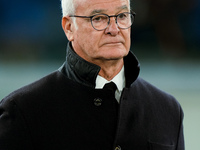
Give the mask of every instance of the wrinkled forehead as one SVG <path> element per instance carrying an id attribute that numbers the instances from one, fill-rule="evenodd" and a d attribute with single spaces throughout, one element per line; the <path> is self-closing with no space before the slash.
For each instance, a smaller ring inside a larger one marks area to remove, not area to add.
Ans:
<path id="1" fill-rule="evenodd" d="M 73 0 L 76 5 L 83 5 L 84 3 L 88 3 L 97 2 L 101 3 L 114 2 L 119 2 L 119 3 L 124 1 L 128 3 L 130 6 L 130 0 Z"/>
<path id="2" fill-rule="evenodd" d="M 86 12 L 92 11 L 91 12 L 91 14 L 93 10 L 110 11 L 108 10 L 117 9 L 121 10 L 123 9 L 130 10 L 130 5 L 129 0 L 74 0 L 75 7 L 76 11 L 80 11 L 78 10 L 81 9 L 85 11 Z M 110 7 L 111 6 L 113 7 Z"/>
<path id="3" fill-rule="evenodd" d="M 114 1 L 112 2 L 117 1 L 128 1 L 126 2 L 130 3 L 130 0 L 73 0 L 74 2 L 78 2 L 79 4 L 87 2 L 93 2 L 91 1 L 97 2 L 101 2 L 102 1 L 103 2 Z"/>

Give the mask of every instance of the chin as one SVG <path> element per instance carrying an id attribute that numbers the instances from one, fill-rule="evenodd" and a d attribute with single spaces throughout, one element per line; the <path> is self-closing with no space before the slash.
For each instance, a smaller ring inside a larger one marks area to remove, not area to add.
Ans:
<path id="1" fill-rule="evenodd" d="M 125 57 L 128 53 L 130 51 L 128 50 L 123 46 L 115 47 L 117 46 L 110 47 L 111 46 L 107 47 L 103 47 L 103 49 L 99 50 L 101 54 L 100 55 L 105 57 L 103 58 L 118 59 Z"/>
<path id="2" fill-rule="evenodd" d="M 112 53 L 110 54 L 114 56 L 112 57 L 123 57 L 127 55 L 128 53 L 129 52 L 125 49 L 124 48 L 122 49 L 118 48 L 120 49 L 114 49 L 110 51 Z"/>
<path id="3" fill-rule="evenodd" d="M 109 60 L 117 60 L 121 59 L 127 55 L 127 53 L 110 53 L 112 54 L 108 54 L 103 58 L 107 58 Z"/>

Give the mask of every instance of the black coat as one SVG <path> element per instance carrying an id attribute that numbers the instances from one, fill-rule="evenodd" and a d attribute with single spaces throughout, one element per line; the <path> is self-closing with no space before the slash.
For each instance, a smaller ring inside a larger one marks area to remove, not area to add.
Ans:
<path id="1" fill-rule="evenodd" d="M 142 79 L 137 77 L 139 70 L 138 64 L 136 59 L 131 53 L 124 59 L 125 63 L 126 84 L 121 97 L 120 104 L 118 104 L 110 92 L 103 89 L 95 89 L 94 84 L 95 77 L 100 69 L 98 66 L 86 62 L 76 55 L 70 47 L 68 47 L 67 60 L 61 69 L 35 82 L 12 93 L 1 101 L 0 108 L 0 150 L 81 150 L 111 150 L 116 148 L 124 150 L 184 150 L 183 125 L 182 127 L 183 114 L 182 110 L 178 102 L 171 96 L 159 90 Z"/>

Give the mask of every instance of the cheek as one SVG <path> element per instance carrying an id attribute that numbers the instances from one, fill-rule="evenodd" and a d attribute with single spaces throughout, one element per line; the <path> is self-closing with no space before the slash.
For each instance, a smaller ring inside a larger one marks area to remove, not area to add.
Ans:
<path id="1" fill-rule="evenodd" d="M 126 46 L 129 50 L 130 49 L 131 43 L 131 39 L 129 38 L 128 37 Z"/>
<path id="2" fill-rule="evenodd" d="M 94 32 L 88 31 L 84 31 L 86 32 L 81 32 L 80 34 L 80 32 L 76 35 L 76 39 L 80 48 L 81 51 L 89 56 L 94 55 L 98 52 L 99 48 L 99 35 L 95 34 L 92 33 Z"/>
<path id="3" fill-rule="evenodd" d="M 101 38 L 101 35 L 98 34 L 90 30 L 90 31 L 85 32 L 83 39 L 84 43 L 86 43 L 86 44 L 88 48 L 88 50 L 90 50 L 97 51 L 98 49 Z"/>
<path id="4" fill-rule="evenodd" d="M 124 33 L 125 37 L 124 36 L 126 43 L 127 44 L 125 44 L 127 49 L 130 49 L 131 42 L 130 29 L 125 35 Z"/>

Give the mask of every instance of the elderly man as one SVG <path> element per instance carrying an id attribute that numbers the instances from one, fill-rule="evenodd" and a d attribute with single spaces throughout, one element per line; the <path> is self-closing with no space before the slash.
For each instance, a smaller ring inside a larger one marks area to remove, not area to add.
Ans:
<path id="1" fill-rule="evenodd" d="M 130 9 L 130 4 L 128 0 L 62 0 L 62 7 L 63 11 L 62 26 L 65 33 L 69 41 L 67 49 L 67 54 L 66 61 L 60 69 L 41 79 L 12 93 L 1 101 L 0 108 L 0 150 L 36 150 L 40 149 L 47 150 L 117 150 L 184 150 L 183 123 L 183 113 L 180 105 L 173 97 L 163 92 L 142 79 L 138 77 L 139 71 L 139 64 L 135 56 L 129 51 L 130 47 L 130 28 L 134 21 L 135 15 Z"/>

